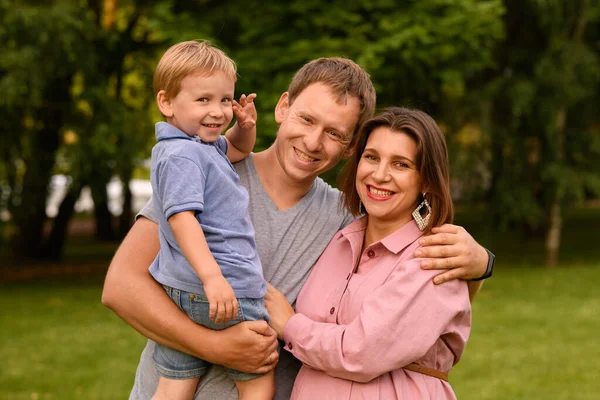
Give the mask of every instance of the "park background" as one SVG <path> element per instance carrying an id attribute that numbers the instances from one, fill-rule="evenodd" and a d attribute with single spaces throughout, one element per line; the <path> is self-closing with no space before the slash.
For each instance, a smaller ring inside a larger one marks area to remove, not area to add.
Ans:
<path id="1" fill-rule="evenodd" d="M 600 399 L 600 343 L 598 339 L 600 300 L 600 247 L 597 237 L 600 220 L 600 9 L 599 0 L 358 0 L 354 1 L 160 0 L 0 0 L 0 299 L 0 399 L 119 399 L 127 397 L 144 339 L 100 303 L 103 278 L 113 253 L 147 195 L 148 161 L 154 140 L 153 123 L 160 120 L 152 92 L 152 74 L 159 57 L 173 42 L 208 38 L 238 62 L 237 94 L 257 92 L 259 151 L 272 142 L 277 128 L 271 111 L 296 70 L 310 59 L 323 56 L 351 57 L 370 73 L 377 90 L 379 107 L 399 105 L 421 108 L 434 116 L 444 131 L 450 151 L 453 193 L 457 209 L 456 222 L 497 255 L 494 277 L 486 281 L 474 304 L 472 334 L 463 358 L 450 375 L 458 399 Z M 337 169 L 324 177 L 334 186 Z"/>

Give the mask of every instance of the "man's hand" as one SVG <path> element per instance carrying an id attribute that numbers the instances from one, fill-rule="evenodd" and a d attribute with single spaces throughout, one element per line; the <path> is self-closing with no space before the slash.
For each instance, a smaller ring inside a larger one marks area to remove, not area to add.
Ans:
<path id="1" fill-rule="evenodd" d="M 219 332 L 222 343 L 226 344 L 227 351 L 222 352 L 219 359 L 219 363 L 229 368 L 249 373 L 264 374 L 273 369 L 277 363 L 279 357 L 277 350 L 277 336 L 274 330 L 270 328 L 266 321 L 248 321 L 243 322 Z"/>
<path id="2" fill-rule="evenodd" d="M 265 305 L 268 311 L 270 319 L 269 323 L 275 331 L 280 339 L 283 339 L 284 328 L 288 321 L 296 313 L 284 295 L 269 283 L 267 283 L 268 287 L 265 296 Z"/>
<path id="3" fill-rule="evenodd" d="M 422 261 L 421 268 L 426 269 L 449 269 L 434 278 L 434 283 L 439 284 L 450 280 L 457 279 L 467 280 L 481 277 L 485 273 L 488 261 L 488 255 L 485 249 L 477 243 L 469 233 L 462 227 L 450 224 L 445 224 L 439 227 L 433 228 L 430 234 L 420 239 L 419 243 L 422 247 L 415 252 L 415 257 L 422 258 L 433 258 L 429 260 Z"/>
<path id="4" fill-rule="evenodd" d="M 225 278 L 220 274 L 208 279 L 204 283 L 204 290 L 210 305 L 210 313 L 209 318 L 217 323 L 226 322 L 235 318 L 238 313 L 238 303 L 233 290 Z"/>
<path id="5" fill-rule="evenodd" d="M 255 106 L 253 102 L 257 95 L 253 93 L 247 96 L 245 94 L 241 95 L 239 102 L 234 100 L 233 101 L 233 111 L 236 117 L 236 121 L 241 129 L 249 129 L 253 128 L 256 124 L 257 116 L 257 112 Z"/>

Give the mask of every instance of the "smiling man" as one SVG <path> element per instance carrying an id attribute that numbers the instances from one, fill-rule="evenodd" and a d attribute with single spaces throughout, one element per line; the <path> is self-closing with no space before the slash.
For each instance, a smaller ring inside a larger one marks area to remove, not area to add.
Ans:
<path id="1" fill-rule="evenodd" d="M 282 292 L 290 302 L 294 302 L 313 265 L 335 233 L 354 219 L 340 207 L 340 193 L 317 176 L 331 169 L 344 157 L 350 154 L 356 133 L 363 122 L 372 116 L 375 106 L 375 92 L 369 75 L 351 60 L 340 58 L 322 58 L 308 63 L 299 70 L 276 106 L 275 118 L 279 125 L 276 139 L 268 149 L 251 155 L 234 166 L 250 198 L 249 210 L 255 230 L 257 248 L 262 265 L 265 279 Z M 155 341 L 217 364 L 201 381 L 195 398 L 237 399 L 236 387 L 220 365 L 251 373 L 265 373 L 277 365 L 275 371 L 277 391 L 275 399 L 289 399 L 294 380 L 301 363 L 284 350 L 278 357 L 275 332 L 263 321 L 244 322 L 222 331 L 212 331 L 195 324 L 180 311 L 148 273 L 148 268 L 159 250 L 156 216 L 150 202 L 143 210 L 113 259 L 106 278 L 102 301 L 135 329 L 150 339 L 142 354 L 130 399 L 150 399 L 156 387 L 157 377 L 151 357 Z M 448 224 L 443 233 L 430 236 L 421 256 L 434 258 L 429 268 L 455 268 L 445 273 L 441 280 L 452 278 L 471 279 L 483 276 L 488 262 L 487 252 L 462 228 Z"/>

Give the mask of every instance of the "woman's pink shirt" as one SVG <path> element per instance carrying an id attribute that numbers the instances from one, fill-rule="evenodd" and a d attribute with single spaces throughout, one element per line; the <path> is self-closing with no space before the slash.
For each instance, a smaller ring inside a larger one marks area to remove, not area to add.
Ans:
<path id="1" fill-rule="evenodd" d="M 287 350 L 304 363 L 295 382 L 292 399 L 436 399 L 456 399 L 449 383 L 433 377 L 402 369 L 406 365 L 415 362 L 423 366 L 447 372 L 459 361 L 469 336 L 471 324 L 471 310 L 466 282 L 457 280 L 438 285 L 433 285 L 432 278 L 440 272 L 420 269 L 420 260 L 413 258 L 421 232 L 413 221 L 361 252 L 366 226 L 366 218 L 362 217 L 336 234 L 317 263 L 297 299 L 296 308 L 297 314 L 290 319 L 285 328 L 284 335 Z"/>

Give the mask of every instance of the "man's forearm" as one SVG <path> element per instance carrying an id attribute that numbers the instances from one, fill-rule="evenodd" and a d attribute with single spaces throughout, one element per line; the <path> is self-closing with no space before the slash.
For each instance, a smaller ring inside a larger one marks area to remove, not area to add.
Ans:
<path id="1" fill-rule="evenodd" d="M 469 298 L 471 302 L 472 303 L 476 295 L 480 289 L 483 283 L 483 279 L 479 281 L 467 281 L 469 296 Z"/>

